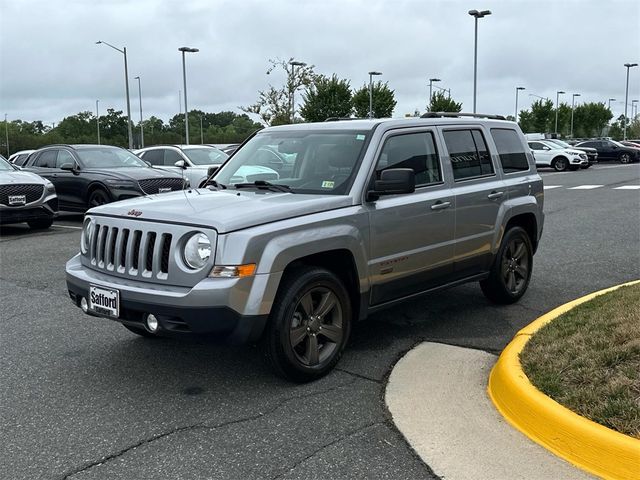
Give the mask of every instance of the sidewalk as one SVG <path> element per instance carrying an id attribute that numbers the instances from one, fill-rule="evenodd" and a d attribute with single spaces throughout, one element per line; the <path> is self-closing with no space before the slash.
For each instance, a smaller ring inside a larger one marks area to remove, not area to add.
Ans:
<path id="1" fill-rule="evenodd" d="M 417 346 L 398 362 L 391 373 L 386 391 L 385 400 L 396 426 L 423 461 L 431 467 L 435 474 L 446 480 L 509 480 L 588 479 L 593 478 L 534 443 L 508 424 L 496 410 L 486 393 L 489 373 L 497 359 L 494 355 L 481 351 L 428 342 Z"/>

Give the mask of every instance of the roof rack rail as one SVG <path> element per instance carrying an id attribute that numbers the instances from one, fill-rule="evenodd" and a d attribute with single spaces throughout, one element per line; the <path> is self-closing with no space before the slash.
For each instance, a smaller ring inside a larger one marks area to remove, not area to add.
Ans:
<path id="1" fill-rule="evenodd" d="M 325 119 L 324 122 L 340 121 L 349 120 L 362 120 L 362 118 L 352 117 L 329 117 Z"/>
<path id="2" fill-rule="evenodd" d="M 467 113 L 459 112 L 428 112 L 424 114 L 419 118 L 434 118 L 447 117 L 451 118 L 458 117 L 464 117 L 483 118 L 501 120 L 507 120 L 503 115 L 485 114 Z"/>

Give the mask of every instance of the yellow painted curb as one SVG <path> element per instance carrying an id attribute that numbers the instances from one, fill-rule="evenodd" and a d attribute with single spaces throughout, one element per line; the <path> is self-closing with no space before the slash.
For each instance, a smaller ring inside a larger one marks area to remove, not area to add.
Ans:
<path id="1" fill-rule="evenodd" d="M 489 377 L 488 392 L 490 397 L 497 409 L 509 423 L 534 441 L 581 469 L 606 479 L 640 480 L 640 440 L 621 434 L 580 416 L 546 396 L 531 384 L 522 369 L 519 359 L 519 355 L 533 334 L 539 329 L 562 314 L 580 304 L 621 287 L 640 283 L 638 280 L 595 292 L 561 306 L 542 316 L 518 332 L 514 338 L 501 354 Z"/>

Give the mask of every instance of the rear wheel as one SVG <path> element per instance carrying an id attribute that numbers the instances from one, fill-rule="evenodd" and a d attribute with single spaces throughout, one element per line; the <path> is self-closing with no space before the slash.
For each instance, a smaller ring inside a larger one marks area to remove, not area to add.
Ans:
<path id="1" fill-rule="evenodd" d="M 627 164 L 631 163 L 631 157 L 629 153 L 624 152 L 620 154 L 619 159 L 620 163 L 625 164 Z"/>
<path id="2" fill-rule="evenodd" d="M 106 191 L 101 188 L 97 188 L 91 192 L 88 202 L 88 208 L 96 207 L 110 202 L 111 200 L 109 195 Z"/>
<path id="3" fill-rule="evenodd" d="M 566 158 L 562 157 L 556 157 L 552 162 L 552 166 L 555 170 L 559 172 L 566 171 L 569 165 L 569 164 Z"/>
<path id="4" fill-rule="evenodd" d="M 308 382 L 324 376 L 336 365 L 341 356 L 350 334 L 352 310 L 348 292 L 338 277 L 328 270 L 315 267 L 302 267 L 289 273 L 281 284 L 262 342 L 265 355 L 275 372 L 288 379 L 297 382 Z"/>
<path id="5" fill-rule="evenodd" d="M 492 267 L 488 278 L 479 283 L 484 294 L 490 301 L 500 304 L 510 304 L 519 300 L 526 292 L 531 276 L 533 263 L 533 251 L 530 238 L 525 230 L 520 227 L 512 227 L 505 233 L 497 256 Z"/>
<path id="6" fill-rule="evenodd" d="M 50 228 L 53 222 L 53 219 L 40 219 L 38 220 L 32 220 L 27 222 L 30 228 L 35 229 L 45 229 Z"/>

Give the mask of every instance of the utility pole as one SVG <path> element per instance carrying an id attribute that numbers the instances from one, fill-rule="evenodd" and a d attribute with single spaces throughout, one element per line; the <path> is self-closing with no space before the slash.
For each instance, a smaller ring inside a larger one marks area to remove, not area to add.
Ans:
<path id="1" fill-rule="evenodd" d="M 101 144 L 100 135 L 100 131 L 99 112 L 99 100 L 96 100 L 96 113 L 97 133 L 97 142 L 99 146 Z"/>

